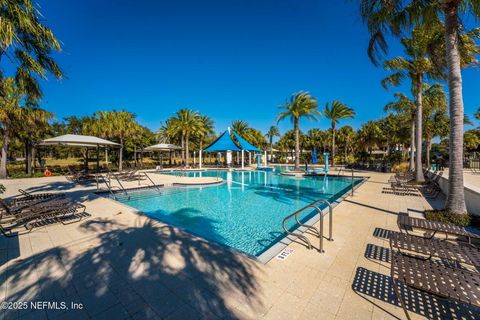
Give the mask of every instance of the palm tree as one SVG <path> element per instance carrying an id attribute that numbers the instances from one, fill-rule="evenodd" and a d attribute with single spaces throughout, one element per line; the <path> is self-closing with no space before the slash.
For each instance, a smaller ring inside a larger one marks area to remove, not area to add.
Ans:
<path id="1" fill-rule="evenodd" d="M 191 135 L 196 132 L 199 124 L 199 113 L 189 109 L 183 108 L 176 112 L 172 120 L 172 124 L 176 131 L 180 133 L 182 140 L 182 149 L 184 149 L 184 156 L 183 158 L 186 166 L 189 166 L 189 140 Z"/>
<path id="2" fill-rule="evenodd" d="M 276 137 L 280 137 L 280 132 L 278 128 L 279 127 L 272 125 L 274 126 L 271 126 L 265 135 L 268 138 L 271 150 L 273 147 L 273 138 Z"/>
<path id="3" fill-rule="evenodd" d="M 394 111 L 399 114 L 408 114 L 410 119 L 410 151 L 409 170 L 414 170 L 415 165 L 414 161 L 415 155 L 415 129 L 416 109 L 415 104 L 410 98 L 405 95 L 401 93 L 395 93 L 394 95 L 397 100 L 393 102 L 388 103 L 384 108 L 385 111 Z"/>
<path id="4" fill-rule="evenodd" d="M 321 113 L 317 110 L 318 106 L 315 98 L 311 97 L 309 93 L 301 91 L 293 94 L 290 98 L 290 100 L 287 100 L 284 105 L 278 107 L 283 110 L 279 114 L 276 119 L 278 122 L 286 118 L 290 118 L 294 125 L 295 139 L 295 165 L 294 169 L 299 171 L 300 165 L 300 133 L 299 122 L 302 117 L 313 120 L 317 120 L 317 116 L 321 116 Z"/>
<path id="5" fill-rule="evenodd" d="M 412 31 L 412 38 L 402 38 L 401 41 L 407 58 L 401 57 L 396 57 L 390 60 L 384 61 L 384 68 L 393 73 L 382 81 L 382 84 L 387 90 L 389 85 L 397 86 L 406 78 L 410 78 L 412 93 L 415 98 L 414 102 L 415 106 L 415 134 L 416 138 L 415 145 L 415 174 L 417 182 L 424 182 L 424 176 L 422 166 L 422 144 L 423 130 L 422 126 L 423 112 L 423 85 L 425 76 L 432 79 L 441 79 L 445 77 L 443 68 L 440 68 L 431 61 L 429 54 L 432 46 L 438 45 L 438 34 L 441 33 L 441 25 L 432 26 L 420 25 Z"/>
<path id="6" fill-rule="evenodd" d="M 465 29 L 461 25 L 460 12 L 470 14 L 475 17 L 480 17 L 480 0 L 472 0 L 415 1 L 411 0 L 395 0 L 391 1 L 377 0 L 361 0 L 361 14 L 368 27 L 371 38 L 368 51 L 371 60 L 376 64 L 381 55 L 387 52 L 388 46 L 385 35 L 386 31 L 398 36 L 416 22 L 422 20 L 428 22 L 435 16 L 444 17 L 445 22 L 444 27 L 445 52 L 442 60 L 446 64 L 448 72 L 450 122 L 449 175 L 449 190 L 445 206 L 447 211 L 461 214 L 466 212 L 463 176 L 463 123 L 464 113 L 461 70 L 462 64 L 461 58 L 467 57 L 473 60 L 473 55 L 468 54 L 478 52 L 478 48 L 475 44 L 468 46 L 467 53 L 461 49 L 466 47 L 467 40 L 461 32 Z"/>
<path id="7" fill-rule="evenodd" d="M 205 140 L 207 137 L 212 135 L 215 133 L 214 128 L 214 123 L 212 119 L 209 116 L 205 115 L 200 115 L 198 118 L 197 129 L 196 134 L 199 140 L 199 150 L 203 150 L 203 144 Z"/>
<path id="8" fill-rule="evenodd" d="M 354 110 L 341 102 L 336 100 L 330 104 L 328 103 L 325 105 L 324 112 L 325 117 L 331 120 L 332 140 L 332 145 L 331 143 L 332 151 L 332 168 L 335 164 L 335 144 L 336 124 L 338 124 L 340 119 L 353 118 L 355 114 Z"/>
<path id="9" fill-rule="evenodd" d="M 276 137 L 280 137 L 280 132 L 277 126 L 272 125 L 269 129 L 265 135 L 265 137 L 267 137 L 269 141 L 269 144 L 271 152 L 271 159 L 273 156 L 273 138 Z"/>
<path id="10" fill-rule="evenodd" d="M 231 125 L 231 128 L 244 139 L 249 140 L 248 134 L 250 128 L 248 122 L 247 122 L 243 120 L 234 120 Z"/>
<path id="11" fill-rule="evenodd" d="M 475 118 L 479 120 L 480 120 L 480 107 L 474 115 Z"/>
<path id="12" fill-rule="evenodd" d="M 133 136 L 140 130 L 139 126 L 135 120 L 135 115 L 132 113 L 124 110 L 120 111 L 112 110 L 114 111 L 101 111 L 97 113 L 99 123 L 98 127 L 101 128 L 103 135 L 110 138 L 117 138 L 120 144 L 119 159 L 119 171 L 123 171 L 123 155 L 125 139 L 128 137 Z"/>
<path id="13" fill-rule="evenodd" d="M 345 162 L 348 162 L 348 153 L 353 151 L 352 149 L 353 143 L 356 137 L 356 133 L 351 126 L 342 126 L 338 131 L 338 139 L 342 148 L 343 148 L 344 154 L 344 158 Z"/>
<path id="14" fill-rule="evenodd" d="M 0 16 L 1 23 L 0 28 L 1 38 L 0 36 L 0 61 L 4 63 L 9 64 L 8 69 L 15 70 L 14 80 L 19 89 L 25 93 L 27 104 L 34 103 L 42 96 L 42 93 L 37 80 L 38 77 L 46 79 L 47 73 L 53 74 L 55 78 L 61 78 L 63 73 L 52 57 L 52 52 L 61 50 L 60 45 L 51 30 L 42 24 L 43 18 L 37 6 L 33 4 L 31 0 L 23 0 L 21 1 L 6 1 L 2 2 Z M 0 70 L 0 82 L 5 81 L 4 74 L 4 70 Z M 4 56 L 8 57 L 8 59 L 1 59 Z"/>
<path id="15" fill-rule="evenodd" d="M 368 150 L 371 156 L 374 147 L 379 147 L 382 142 L 384 138 L 380 127 L 377 121 L 369 121 L 363 124 L 357 134 L 357 138 L 364 149 Z"/>
<path id="16" fill-rule="evenodd" d="M 53 113 L 47 111 L 37 107 L 28 106 L 23 108 L 22 121 L 22 125 L 17 132 L 17 134 L 25 143 L 25 154 L 26 174 L 32 174 L 32 167 L 37 149 L 34 146 L 34 142 L 37 142 L 45 137 L 50 128 L 49 122 L 53 117 Z"/>
<path id="17" fill-rule="evenodd" d="M 447 104 L 446 95 L 443 86 L 439 84 L 435 84 L 431 85 L 425 84 L 423 89 L 424 103 L 423 134 L 426 144 L 426 167 L 430 168 L 431 161 L 430 157 L 432 141 L 435 136 L 445 136 L 448 132 L 448 127 Z"/>

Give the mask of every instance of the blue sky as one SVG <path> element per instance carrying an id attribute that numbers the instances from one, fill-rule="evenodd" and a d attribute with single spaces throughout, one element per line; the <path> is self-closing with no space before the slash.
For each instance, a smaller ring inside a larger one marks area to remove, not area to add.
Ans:
<path id="1" fill-rule="evenodd" d="M 251 125 L 265 132 L 273 123 L 278 110 L 277 106 L 297 90 L 306 90 L 317 98 L 322 110 L 325 102 L 338 99 L 355 108 L 358 117 L 341 122 L 358 128 L 362 122 L 382 117 L 384 105 L 392 99 L 393 93 L 385 91 L 380 85 L 380 80 L 388 74 L 372 65 L 365 53 L 369 36 L 358 14 L 357 1 L 271 0 L 171 0 L 167 1 L 145 0 L 83 0 L 69 1 L 52 0 L 39 2 L 46 21 L 63 44 L 63 53 L 56 55 L 68 78 L 60 81 L 51 79 L 41 83 L 46 97 L 42 101 L 43 107 L 56 113 L 58 119 L 71 115 L 88 115 L 97 110 L 124 109 L 135 113 L 140 123 L 156 131 L 161 120 L 165 120 L 181 107 L 191 108 L 211 116 L 215 122 L 217 131 L 222 131 L 233 119 L 247 120 Z M 472 69 L 464 71 L 464 95 L 466 112 L 471 115 L 480 105 L 478 90 L 480 70 Z M 318 122 L 304 121 L 301 127 L 305 131 L 313 127 L 327 128 L 330 124 L 324 117 Z M 282 133 L 292 127 L 287 120 L 279 125 Z M 398 45 L 391 41 L 393 55 L 398 49 Z"/>

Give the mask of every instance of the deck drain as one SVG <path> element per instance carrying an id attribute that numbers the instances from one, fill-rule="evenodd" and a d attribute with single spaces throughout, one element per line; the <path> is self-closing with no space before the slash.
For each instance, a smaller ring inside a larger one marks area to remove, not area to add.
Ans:
<path id="1" fill-rule="evenodd" d="M 286 248 L 280 253 L 276 256 L 276 259 L 281 260 L 286 260 L 294 251 L 294 250 L 290 248 Z"/>

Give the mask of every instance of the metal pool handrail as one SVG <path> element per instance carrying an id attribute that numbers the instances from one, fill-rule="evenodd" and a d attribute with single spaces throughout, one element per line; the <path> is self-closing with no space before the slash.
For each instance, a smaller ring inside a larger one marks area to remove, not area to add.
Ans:
<path id="1" fill-rule="evenodd" d="M 323 222 L 323 214 L 321 209 L 316 205 L 319 203 L 326 203 L 329 208 L 329 236 L 328 240 L 333 241 L 332 235 L 333 221 L 333 208 L 328 201 L 323 199 L 319 199 L 312 203 L 285 217 L 282 222 L 282 226 L 284 230 L 287 235 L 293 235 L 304 241 L 308 245 L 308 249 L 311 249 L 312 247 L 310 240 L 305 236 L 301 234 L 294 232 L 289 231 L 286 226 L 286 222 L 293 217 L 294 217 L 298 225 L 314 231 L 318 234 L 319 240 L 319 247 L 318 251 L 322 253 L 324 252 L 323 247 L 323 229 L 324 231 Z M 310 208 L 312 208 L 318 212 L 319 216 L 319 230 L 315 229 L 315 227 L 307 225 L 301 223 L 298 217 L 300 213 L 301 213 Z"/>

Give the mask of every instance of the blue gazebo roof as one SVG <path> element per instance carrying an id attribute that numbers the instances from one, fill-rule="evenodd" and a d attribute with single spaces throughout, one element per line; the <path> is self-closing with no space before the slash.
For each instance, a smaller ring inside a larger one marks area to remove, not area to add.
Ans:
<path id="1" fill-rule="evenodd" d="M 239 151 L 243 150 L 250 151 L 263 151 L 257 148 L 241 137 L 234 131 L 229 128 L 224 132 L 213 142 L 202 151 L 212 152 L 235 151 Z M 235 142 L 230 135 L 230 130 L 233 134 L 238 142 Z"/>

